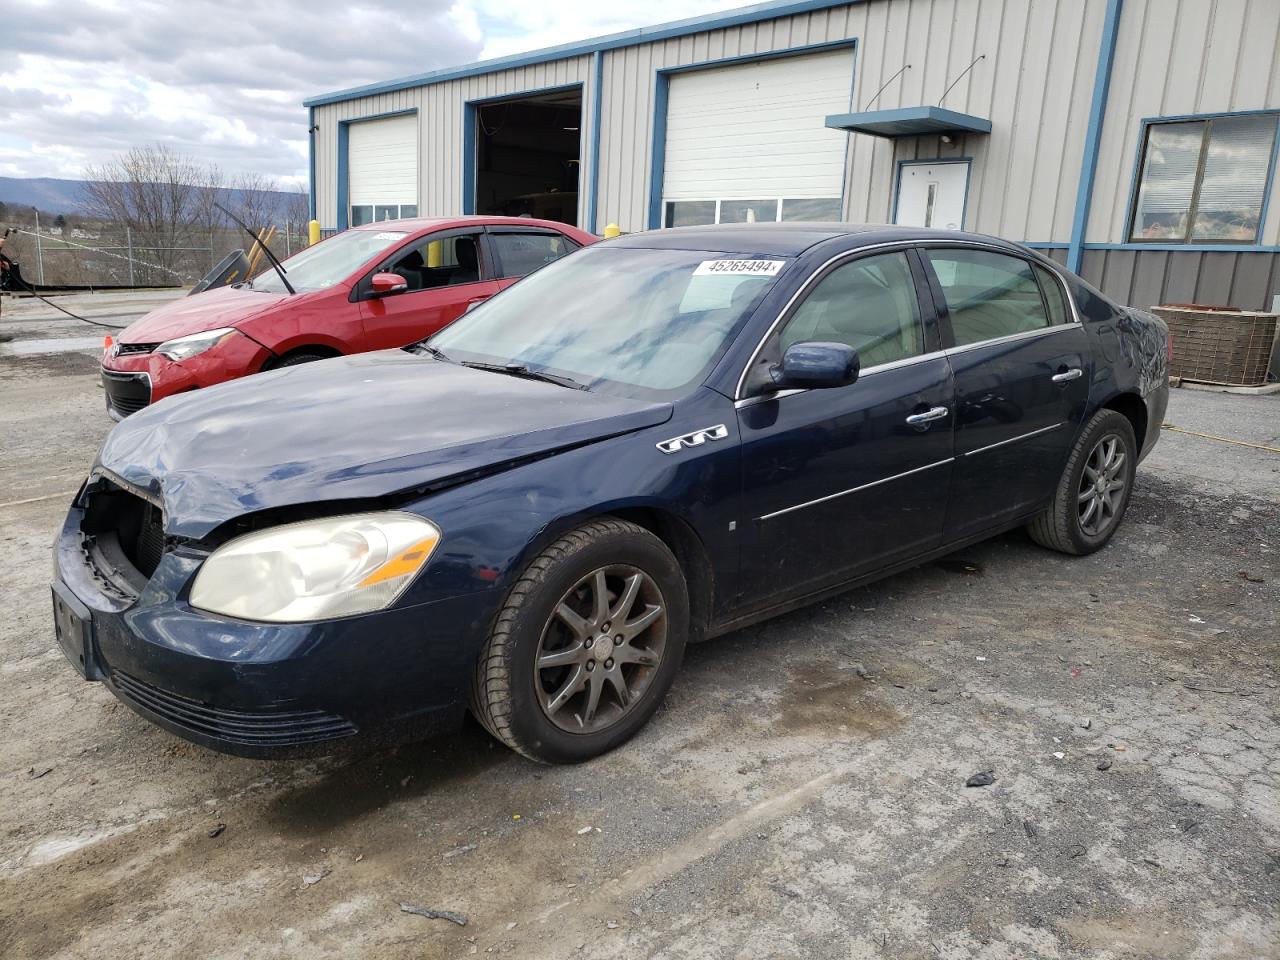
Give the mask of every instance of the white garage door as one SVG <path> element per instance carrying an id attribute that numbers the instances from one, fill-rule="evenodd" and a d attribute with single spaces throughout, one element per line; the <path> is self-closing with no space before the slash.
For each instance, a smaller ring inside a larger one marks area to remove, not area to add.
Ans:
<path id="1" fill-rule="evenodd" d="M 663 190 L 665 226 L 701 223 L 758 221 L 781 219 L 839 219 L 848 133 L 824 127 L 825 117 L 851 110 L 853 51 L 848 48 L 678 74 L 670 80 Z"/>
<path id="2" fill-rule="evenodd" d="M 348 133 L 348 152 L 350 224 L 354 226 L 365 223 L 417 215 L 418 167 L 418 123 L 416 114 L 397 117 L 351 123 Z"/>

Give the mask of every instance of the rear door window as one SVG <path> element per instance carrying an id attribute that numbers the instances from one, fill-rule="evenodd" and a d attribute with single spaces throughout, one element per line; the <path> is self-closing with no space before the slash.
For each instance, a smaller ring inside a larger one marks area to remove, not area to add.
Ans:
<path id="1" fill-rule="evenodd" d="M 521 232 L 506 233 L 490 232 L 490 238 L 496 253 L 500 278 L 522 277 L 547 264 L 555 261 L 579 248 L 580 246 L 559 233 Z"/>
<path id="2" fill-rule="evenodd" d="M 925 248 L 923 252 L 933 268 L 946 301 L 956 346 L 964 346 L 1049 327 L 1050 319 L 1032 265 L 1019 258 L 978 249 Z"/>

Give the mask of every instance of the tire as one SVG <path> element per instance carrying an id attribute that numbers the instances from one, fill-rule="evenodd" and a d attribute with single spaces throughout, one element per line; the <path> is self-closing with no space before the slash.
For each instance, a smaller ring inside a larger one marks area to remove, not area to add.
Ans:
<path id="1" fill-rule="evenodd" d="M 1137 460 L 1137 445 L 1131 422 L 1123 415 L 1111 409 L 1101 409 L 1089 420 L 1073 448 L 1050 505 L 1029 524 L 1028 531 L 1033 540 L 1044 547 L 1072 555 L 1086 555 L 1104 547 L 1120 526 L 1132 492 Z M 1104 475 L 1105 492 L 1098 486 L 1099 468 Z M 1108 459 L 1109 449 L 1112 457 L 1121 456 L 1123 460 Z"/>
<path id="2" fill-rule="evenodd" d="M 331 358 L 330 354 L 307 351 L 299 351 L 288 355 L 275 361 L 268 369 L 274 370 Z"/>
<path id="3" fill-rule="evenodd" d="M 604 517 L 565 534 L 534 559 L 511 588 L 476 664 L 470 696 L 471 711 L 495 738 L 526 757 L 542 763 L 580 763 L 607 752 L 629 739 L 649 720 L 667 694 L 680 665 L 690 626 L 687 584 L 675 556 L 659 538 L 633 523 Z M 600 573 L 603 577 L 605 605 L 598 604 Z"/>

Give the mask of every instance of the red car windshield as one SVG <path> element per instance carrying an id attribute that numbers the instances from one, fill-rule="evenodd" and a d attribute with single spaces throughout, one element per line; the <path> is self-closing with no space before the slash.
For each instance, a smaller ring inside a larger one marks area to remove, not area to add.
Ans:
<path id="1" fill-rule="evenodd" d="M 354 271 L 383 251 L 389 249 L 403 240 L 407 233 L 403 231 L 348 230 L 306 249 L 283 262 L 289 282 L 297 292 L 315 291 L 329 287 L 350 277 Z M 287 292 L 278 275 L 269 265 L 251 281 L 252 290 L 283 293 Z"/>

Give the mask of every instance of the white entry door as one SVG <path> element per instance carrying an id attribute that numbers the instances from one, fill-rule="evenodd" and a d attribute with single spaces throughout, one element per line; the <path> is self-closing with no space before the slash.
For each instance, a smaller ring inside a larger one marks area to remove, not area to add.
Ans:
<path id="1" fill-rule="evenodd" d="M 969 163 L 965 161 L 941 161 L 926 163 L 905 163 L 900 166 L 895 223 L 899 225 L 956 230 L 963 229 L 969 170 Z"/>

